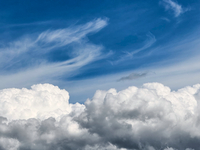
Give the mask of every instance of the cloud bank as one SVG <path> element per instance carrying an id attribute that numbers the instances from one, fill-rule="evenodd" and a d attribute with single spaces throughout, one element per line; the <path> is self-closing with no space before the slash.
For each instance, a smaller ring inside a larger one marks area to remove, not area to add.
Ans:
<path id="1" fill-rule="evenodd" d="M 200 121 L 200 113 L 199 109 L 200 93 L 200 83 L 190 87 L 186 87 L 172 92 L 170 88 L 158 83 L 146 83 L 140 89 L 133 86 L 118 92 L 114 88 L 107 91 L 97 90 L 93 98 L 86 101 L 84 105 L 79 103 L 73 104 L 69 104 L 69 96 L 68 92 L 50 84 L 43 84 L 35 85 L 30 89 L 5 89 L 0 91 L 1 108 L 0 115 L 0 149 L 5 150 L 22 150 L 26 149 L 35 150 L 39 149 L 60 150 L 64 149 L 91 150 L 128 150 L 132 149 L 147 150 L 169 150 L 182 149 L 186 150 L 199 149 L 200 131 L 199 133 Z"/>

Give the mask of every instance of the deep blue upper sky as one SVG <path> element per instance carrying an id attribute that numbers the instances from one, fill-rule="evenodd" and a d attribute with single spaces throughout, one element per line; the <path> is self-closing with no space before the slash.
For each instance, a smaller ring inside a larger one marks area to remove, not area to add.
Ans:
<path id="1" fill-rule="evenodd" d="M 200 1 L 196 0 L 141 0 L 103 0 L 87 1 L 75 0 L 71 1 L 65 0 L 36 0 L 32 1 L 28 0 L 19 1 L 15 0 L 0 1 L 0 79 L 2 83 L 1 88 L 16 87 L 28 87 L 34 84 L 47 82 L 52 83 L 70 90 L 69 84 L 73 84 L 82 87 L 83 83 L 79 81 L 103 77 L 128 72 L 136 72 L 137 76 L 137 70 L 145 72 L 154 71 L 151 67 L 158 68 L 170 66 L 183 62 L 187 59 L 199 56 L 198 49 L 199 30 L 200 20 Z"/>

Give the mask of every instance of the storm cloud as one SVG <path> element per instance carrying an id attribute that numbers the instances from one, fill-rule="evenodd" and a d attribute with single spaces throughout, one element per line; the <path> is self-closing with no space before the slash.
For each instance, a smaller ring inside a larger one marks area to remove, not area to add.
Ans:
<path id="1" fill-rule="evenodd" d="M 48 84 L 33 85 L 31 89 L 5 89 L 0 91 L 0 101 L 1 105 L 0 114 L 0 150 L 23 150 L 27 149 L 34 150 L 42 149 L 57 150 L 71 149 L 84 150 L 127 150 L 131 149 L 146 150 L 170 150 L 181 149 L 186 150 L 199 149 L 200 145 L 200 113 L 199 109 L 200 91 L 200 84 L 183 88 L 173 92 L 170 88 L 159 83 L 147 83 L 139 88 L 133 86 L 118 92 L 114 88 L 107 91 L 97 90 L 92 99 L 88 99 L 84 104 L 73 104 L 69 103 L 69 95 L 67 91 L 60 89 L 56 86 Z"/>

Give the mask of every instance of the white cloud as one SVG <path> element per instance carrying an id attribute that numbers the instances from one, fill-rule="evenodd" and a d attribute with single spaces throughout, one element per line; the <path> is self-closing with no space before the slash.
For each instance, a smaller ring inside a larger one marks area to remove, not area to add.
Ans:
<path id="1" fill-rule="evenodd" d="M 198 101 L 200 99 L 195 96 L 199 92 L 200 86 L 199 84 L 192 87 L 186 87 L 175 92 L 170 90 L 169 88 L 157 83 L 146 83 L 142 88 L 130 87 L 128 89 L 118 92 L 114 89 L 110 89 L 109 91 L 97 91 L 92 100 L 85 101 L 86 110 L 79 119 L 80 124 L 88 129 L 92 133 L 96 133 L 107 141 L 112 141 L 112 144 L 125 148 L 136 149 L 142 149 L 146 146 L 151 146 L 157 149 L 166 145 L 175 146 L 175 149 L 183 149 L 188 147 L 193 144 L 184 144 L 191 136 L 199 139 L 200 137 L 198 133 L 198 124 L 196 127 L 196 120 L 200 114 L 197 111 L 199 106 Z M 182 140 L 182 144 L 176 143 L 180 140 Z M 148 142 L 148 145 L 144 144 Z"/>
<path id="2" fill-rule="evenodd" d="M 50 30 L 44 32 L 39 35 L 36 41 L 36 42 L 40 42 L 44 44 L 48 44 L 52 42 L 55 43 L 57 43 L 52 47 L 62 46 L 66 45 L 70 43 L 79 41 L 84 38 L 87 34 L 92 32 L 96 32 L 103 28 L 107 25 L 107 19 L 103 20 L 104 19 L 96 19 L 96 20 L 89 22 L 84 25 L 79 26 L 72 28 L 61 29 L 52 31 Z"/>
<path id="3" fill-rule="evenodd" d="M 199 149 L 200 131 L 199 133 L 200 102 L 200 84 L 183 88 L 172 92 L 170 88 L 159 83 L 147 83 L 139 88 L 133 86 L 118 92 L 114 88 L 107 91 L 98 90 L 92 99 L 85 102 L 85 105 L 78 104 L 71 104 L 68 102 L 69 96 L 67 91 L 62 90 L 55 86 L 47 84 L 34 85 L 31 89 L 5 89 L 0 91 L 0 103 L 2 107 L 0 112 L 0 141 L 0 149 L 16 149 L 20 150 L 25 149 L 29 149 L 33 150 L 40 149 L 52 149 L 56 150 L 61 149 L 68 149 L 91 150 L 95 149 L 104 150 L 108 149 L 119 150 L 137 149 L 144 150 L 157 150 L 161 148 L 164 150 L 187 149 Z M 3 107 L 6 102 L 10 107 Z"/>
<path id="4" fill-rule="evenodd" d="M 32 35 L 28 35 L 22 38 L 17 41 L 13 41 L 0 48 L 0 69 L 3 71 L 0 77 L 0 81 L 9 87 L 16 87 L 17 85 L 24 86 L 29 86 L 35 83 L 41 83 L 42 81 L 49 82 L 55 77 L 61 76 L 64 72 L 67 77 L 74 73 L 79 68 L 91 62 L 102 58 L 107 56 L 106 54 L 102 55 L 101 51 L 104 47 L 90 43 L 86 38 L 88 33 L 96 32 L 103 28 L 107 25 L 107 19 L 97 19 L 82 25 L 76 26 L 63 29 L 55 30 L 51 30 L 45 31 L 41 33 L 36 37 Z M 68 52 L 66 48 L 66 54 L 69 58 L 60 62 L 53 62 L 48 60 L 45 56 L 51 52 L 59 49 L 70 45 L 72 49 Z M 15 69 L 9 69 L 13 67 Z"/>
<path id="5" fill-rule="evenodd" d="M 182 8 L 182 6 L 175 2 L 171 0 L 162 0 L 162 4 L 163 4 L 166 10 L 172 10 L 174 13 L 175 17 L 177 17 L 181 15 L 183 13 L 184 13 L 185 10 Z"/>
<path id="6" fill-rule="evenodd" d="M 78 109 L 77 111 L 84 109 L 84 106 L 80 104 L 75 104 L 73 105 L 69 104 L 69 95 L 67 91 L 63 89 L 64 90 L 60 90 L 57 86 L 55 86 L 48 84 L 39 84 L 31 87 L 31 89 L 25 89 L 27 88 L 19 89 L 14 88 L 8 89 L 0 90 L 0 114 L 9 119 L 10 120 L 26 119 L 33 118 L 41 119 L 43 120 L 48 118 L 51 117 L 58 119 L 63 115 L 68 114 L 70 113 L 72 108 L 75 109 L 73 110 Z"/>

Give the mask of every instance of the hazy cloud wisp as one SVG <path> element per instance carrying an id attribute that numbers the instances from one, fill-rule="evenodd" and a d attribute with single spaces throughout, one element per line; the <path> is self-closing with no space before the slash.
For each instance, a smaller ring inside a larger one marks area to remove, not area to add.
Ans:
<path id="1" fill-rule="evenodd" d="M 117 60 L 113 61 L 111 61 L 109 62 L 113 65 L 114 64 L 118 64 L 120 62 L 129 60 L 133 58 L 133 56 L 140 52 L 141 52 L 152 46 L 156 41 L 156 39 L 154 35 L 150 32 L 149 31 L 146 35 L 147 38 L 146 39 L 143 46 L 140 48 L 135 50 L 129 51 L 124 51 L 125 54 L 121 56 L 121 58 Z"/>
<path id="2" fill-rule="evenodd" d="M 184 14 L 184 10 L 181 5 L 180 5 L 172 0 L 162 0 L 161 2 L 164 6 L 166 10 L 172 10 L 174 13 L 175 17 L 177 17 L 181 15 L 183 12 Z"/>
<path id="3" fill-rule="evenodd" d="M 24 82 L 29 84 L 29 86 L 36 82 L 40 82 L 45 79 L 49 80 L 55 77 L 60 76 L 65 72 L 69 77 L 73 73 L 79 68 L 91 62 L 102 58 L 107 56 L 106 54 L 102 55 L 102 51 L 103 47 L 89 42 L 86 38 L 88 33 L 97 32 L 106 26 L 108 19 L 96 19 L 85 24 L 67 28 L 63 29 L 53 30 L 48 30 L 41 33 L 38 36 L 28 35 L 22 38 L 17 41 L 13 41 L 4 46 L 0 48 L 0 69 L 2 70 L 2 74 L 0 76 L 2 83 L 10 84 L 10 88 Z M 48 59 L 51 52 L 55 52 L 61 49 L 66 49 L 64 55 L 66 55 L 66 59 L 59 61 L 53 61 Z M 71 48 L 69 52 L 67 46 Z M 28 86 L 23 84 L 21 85 Z"/>

